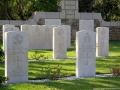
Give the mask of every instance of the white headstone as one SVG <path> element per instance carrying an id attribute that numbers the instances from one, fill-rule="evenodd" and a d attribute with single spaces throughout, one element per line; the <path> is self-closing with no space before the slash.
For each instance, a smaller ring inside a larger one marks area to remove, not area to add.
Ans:
<path id="1" fill-rule="evenodd" d="M 61 19 L 45 19 L 45 25 L 61 25 Z"/>
<path id="2" fill-rule="evenodd" d="M 3 34 L 5 34 L 4 29 L 5 31 L 5 27 L 16 27 L 14 25 L 6 24 L 2 26 L 3 33 L 2 31 L 3 35 L 3 51 L 4 49 L 4 45 L 5 47 L 4 43 L 4 39 L 5 35 Z"/>
<path id="3" fill-rule="evenodd" d="M 2 29 L 3 27 L 3 31 L 5 27 L 15 27 L 15 25 L 8 24 L 4 24 L 6 25 L 3 25 Z"/>
<path id="4" fill-rule="evenodd" d="M 52 49 L 52 45 L 53 39 L 52 41 L 53 35 L 53 26 L 51 25 L 42 25 L 43 29 L 43 42 L 42 42 L 44 46 L 44 49 Z"/>
<path id="5" fill-rule="evenodd" d="M 79 28 L 80 32 L 82 30 L 89 30 L 94 31 L 94 20 L 79 20 Z"/>
<path id="6" fill-rule="evenodd" d="M 83 31 L 78 31 L 76 34 L 76 77 L 88 77 L 95 76 L 95 66 L 96 68 L 95 61 L 95 32 L 87 30 L 81 30 Z"/>
<path id="7" fill-rule="evenodd" d="M 43 36 L 44 38 L 43 27 L 40 25 L 33 25 L 33 29 L 35 32 L 34 31 L 32 38 L 33 36 L 34 42 L 33 40 L 34 45 L 33 49 L 44 49 L 44 43 L 43 45 L 44 40 Z"/>
<path id="8" fill-rule="evenodd" d="M 99 27 L 97 28 L 96 29 L 96 56 L 108 56 L 109 48 L 109 28 L 107 27 Z"/>
<path id="9" fill-rule="evenodd" d="M 10 79 L 6 82 L 9 83 L 14 83 L 27 82 L 28 80 L 28 37 L 26 32 L 22 32 L 18 31 L 19 32 L 12 31 L 14 32 L 6 32 L 5 35 L 5 43 L 6 41 L 5 48 L 5 53 L 6 51 L 5 56 L 5 76 L 6 76 Z"/>
<path id="10" fill-rule="evenodd" d="M 71 46 L 71 26 L 67 25 L 61 25 L 64 26 L 66 28 L 67 32 L 67 48 L 70 48 Z"/>
<path id="11" fill-rule="evenodd" d="M 35 49 L 34 48 L 34 40 L 33 36 L 35 35 L 33 35 L 35 32 L 35 30 L 33 30 L 33 26 L 31 25 L 21 25 L 21 31 L 27 32 L 28 36 L 29 45 L 27 46 L 29 46 L 29 50 Z"/>
<path id="12" fill-rule="evenodd" d="M 66 41 L 67 43 L 67 30 L 65 30 L 65 27 L 56 27 L 54 28 L 53 29 L 53 59 L 62 59 L 66 58 L 67 45 Z"/>
<path id="13" fill-rule="evenodd" d="M 4 25 L 3 28 L 3 50 L 5 50 L 5 32 L 12 31 L 19 31 L 19 28 L 15 27 L 12 25 Z"/>

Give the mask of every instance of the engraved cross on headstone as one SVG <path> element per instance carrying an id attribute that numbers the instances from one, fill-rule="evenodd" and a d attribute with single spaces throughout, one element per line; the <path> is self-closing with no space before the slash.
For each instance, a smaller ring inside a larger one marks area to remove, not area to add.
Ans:
<path id="1" fill-rule="evenodd" d="M 16 62 L 17 62 L 17 69 L 21 69 L 20 68 L 19 62 L 22 62 L 22 60 L 20 60 L 19 56 L 17 56 L 17 60 L 13 60 Z"/>
<path id="2" fill-rule="evenodd" d="M 83 58 L 87 58 L 86 66 L 87 64 L 88 66 L 88 59 L 91 57 L 88 56 L 88 52 L 86 57 Z"/>
<path id="3" fill-rule="evenodd" d="M 58 52 L 63 53 L 63 48 L 64 42 L 59 42 L 59 47 L 58 45 L 59 49 L 58 47 Z"/>

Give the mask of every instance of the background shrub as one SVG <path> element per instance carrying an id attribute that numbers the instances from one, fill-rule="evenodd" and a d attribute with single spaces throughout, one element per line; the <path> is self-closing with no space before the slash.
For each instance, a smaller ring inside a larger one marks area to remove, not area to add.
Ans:
<path id="1" fill-rule="evenodd" d="M 2 46 L 0 46 L 0 61 L 3 61 L 4 59 L 4 52 L 2 48 Z"/>
<path id="2" fill-rule="evenodd" d="M 4 82 L 8 80 L 8 78 L 6 77 L 0 76 L 0 85 Z"/>

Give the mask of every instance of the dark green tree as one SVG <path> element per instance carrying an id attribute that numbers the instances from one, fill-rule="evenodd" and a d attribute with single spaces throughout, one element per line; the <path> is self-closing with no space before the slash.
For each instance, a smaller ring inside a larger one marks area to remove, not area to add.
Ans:
<path id="1" fill-rule="evenodd" d="M 60 4 L 61 0 L 0 0 L 0 9 L 1 13 L 0 15 L 0 19 L 5 20 L 10 19 L 15 20 L 13 19 L 18 20 L 24 20 L 29 19 L 33 12 L 37 11 L 54 12 L 60 11 Z M 97 12 L 101 13 L 104 20 L 109 21 L 120 21 L 120 0 L 79 0 L 79 11 L 82 12 Z"/>
<path id="2" fill-rule="evenodd" d="M 0 0 L 0 10 L 1 14 L 0 12 L 0 18 L 1 20 L 8 19 L 9 19 L 9 16 L 7 11 L 8 5 L 8 0 Z"/>
<path id="3" fill-rule="evenodd" d="M 104 20 L 109 21 L 120 21 L 120 0 L 79 0 L 79 11 L 82 12 L 97 12 L 101 13 Z"/>
<path id="4" fill-rule="evenodd" d="M 103 14 L 103 18 L 107 21 L 116 21 L 120 20 L 120 0 L 103 0 L 103 12 L 104 10 Z"/>
<path id="5" fill-rule="evenodd" d="M 93 4 L 94 0 L 79 0 L 79 12 L 92 12 Z"/>
<path id="6" fill-rule="evenodd" d="M 8 10 L 9 8 L 8 12 L 9 10 L 9 15 L 11 18 L 12 19 L 16 19 L 25 20 L 29 18 L 32 14 L 33 12 L 38 11 L 49 11 L 47 12 L 52 11 L 50 12 L 54 11 L 52 12 L 57 12 L 60 6 L 59 5 L 59 4 L 61 0 L 9 0 L 8 4 L 9 2 L 9 6 Z"/>

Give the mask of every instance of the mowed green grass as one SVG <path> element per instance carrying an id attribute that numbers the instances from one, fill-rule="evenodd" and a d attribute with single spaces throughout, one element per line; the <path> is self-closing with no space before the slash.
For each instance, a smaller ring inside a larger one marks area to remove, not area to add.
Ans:
<path id="1" fill-rule="evenodd" d="M 112 56 L 120 56 L 120 41 L 110 41 L 109 44 L 109 55 Z"/>
<path id="2" fill-rule="evenodd" d="M 31 60 L 34 53 L 35 51 L 39 52 L 37 53 L 45 56 L 43 57 L 53 58 L 53 51 L 51 50 L 30 50 L 28 53 L 28 59 Z M 69 49 L 67 49 L 67 58 L 72 57 L 76 57 L 75 45 L 73 41 L 72 40 L 71 48 Z"/>
<path id="3" fill-rule="evenodd" d="M 28 59 L 31 60 L 34 53 L 36 51 L 39 53 L 37 54 L 44 55 L 44 57 L 47 57 L 51 59 L 52 57 L 53 59 L 53 51 L 51 50 L 30 50 L 28 53 Z M 74 57 L 76 56 L 75 48 L 71 48 L 67 50 L 67 58 Z"/>
<path id="4" fill-rule="evenodd" d="M 27 83 L 15 84 L 7 86 L 2 86 L 1 85 L 0 90 L 120 90 L 120 84 L 119 86 L 120 77 L 105 77 L 103 78 L 89 78 L 77 80 L 68 81 L 60 80 L 48 82 L 40 83 Z"/>
<path id="5" fill-rule="evenodd" d="M 98 88 L 99 89 L 97 90 L 102 90 L 100 88 L 120 88 L 119 81 L 120 81 L 120 77 L 107 77 L 103 78 L 90 78 L 78 80 L 69 81 L 65 81 L 59 80 L 50 82 L 40 83 L 28 83 L 16 84 L 8 86 L 2 86 L 1 85 L 0 90 L 67 90 L 65 89 L 72 90 L 87 90 L 94 89 Z M 29 62 L 28 65 L 29 71 L 28 69 L 29 79 L 33 79 L 37 78 L 41 79 L 46 77 L 46 75 L 42 68 L 47 67 L 50 65 L 50 67 L 54 67 L 58 65 L 60 65 L 62 68 L 62 73 L 65 73 L 65 76 L 74 76 L 75 74 L 75 70 L 76 66 L 75 64 L 76 60 L 72 58 L 68 58 L 64 60 L 42 60 L 35 62 Z M 112 73 L 110 71 L 112 67 L 119 67 L 120 65 L 120 41 L 110 41 L 109 47 L 109 55 L 114 57 L 100 58 L 96 58 L 96 74 Z M 42 55 L 44 51 L 45 56 L 51 56 L 47 58 L 52 58 L 52 50 L 40 50 L 40 52 Z M 70 49 L 69 49 L 67 53 L 68 57 L 75 57 L 75 48 L 73 48 L 74 46 Z M 1 62 L 0 65 L 0 74 L 3 75 L 4 75 L 4 62 Z M 34 51 L 29 51 L 29 56 L 30 58 L 30 54 L 34 53 L 32 52 Z"/>

